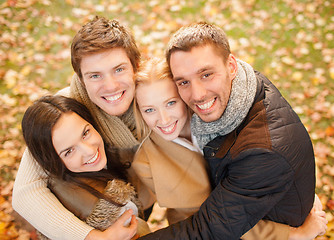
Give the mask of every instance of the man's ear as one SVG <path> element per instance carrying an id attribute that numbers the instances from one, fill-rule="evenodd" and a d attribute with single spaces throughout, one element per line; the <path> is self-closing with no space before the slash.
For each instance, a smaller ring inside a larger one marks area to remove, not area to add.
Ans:
<path id="1" fill-rule="evenodd" d="M 237 62 L 235 57 L 233 56 L 235 55 L 230 54 L 227 60 L 227 66 L 229 70 L 229 72 L 231 79 L 234 79 L 236 77 L 238 68 Z"/>

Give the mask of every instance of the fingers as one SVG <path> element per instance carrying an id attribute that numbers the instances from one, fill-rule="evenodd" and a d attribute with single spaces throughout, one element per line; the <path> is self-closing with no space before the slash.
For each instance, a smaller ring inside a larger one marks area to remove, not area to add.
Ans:
<path id="1" fill-rule="evenodd" d="M 132 215 L 130 224 L 127 229 L 128 229 L 130 236 L 131 234 L 131 239 L 137 239 L 139 236 L 136 237 L 137 230 L 137 226 L 138 222 L 135 216 L 136 215 Z"/>
<path id="2" fill-rule="evenodd" d="M 137 219 L 135 215 L 132 215 L 131 220 L 131 225 L 137 225 L 138 223 Z"/>
<path id="3" fill-rule="evenodd" d="M 133 214 L 133 210 L 131 209 L 127 210 L 119 217 L 119 218 L 115 223 L 116 225 L 116 223 L 121 225 L 124 226 L 126 222 L 130 219 Z"/>
<path id="4" fill-rule="evenodd" d="M 328 220 L 326 218 L 326 213 L 323 211 L 315 211 L 314 213 L 318 218 L 319 224 L 321 225 L 321 229 L 319 234 L 318 235 L 320 236 L 325 234 L 327 230 L 328 226 L 327 228 Z"/>
<path id="5" fill-rule="evenodd" d="M 315 209 L 317 211 L 321 211 L 323 206 L 322 205 L 322 204 L 317 194 L 315 194 L 314 204 L 313 205 L 313 209 Z"/>
<path id="6" fill-rule="evenodd" d="M 327 230 L 328 226 L 327 228 L 327 225 L 324 225 L 322 230 L 321 231 L 318 235 L 319 236 L 321 236 L 325 234 Z"/>
<path id="7" fill-rule="evenodd" d="M 314 211 L 314 215 L 315 214 L 320 217 L 325 218 L 326 218 L 326 214 L 325 211 L 321 211 L 323 210 L 319 211 Z"/>

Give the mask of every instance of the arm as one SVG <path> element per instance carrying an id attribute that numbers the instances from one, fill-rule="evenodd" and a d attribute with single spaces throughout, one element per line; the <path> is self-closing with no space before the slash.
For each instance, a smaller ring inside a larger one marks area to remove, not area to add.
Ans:
<path id="1" fill-rule="evenodd" d="M 322 209 L 322 205 L 317 195 L 315 195 L 315 199 L 313 207 L 302 226 L 301 226 L 297 228 L 291 227 L 290 229 L 289 240 L 309 240 L 313 239 L 317 236 L 318 236 L 322 235 L 326 233 L 327 227 L 328 222 L 326 218 L 326 214 Z"/>
<path id="2" fill-rule="evenodd" d="M 314 239 L 317 235 L 323 235 L 326 231 L 328 222 L 325 217 L 325 212 L 320 208 L 316 200 L 312 209 L 305 221 L 299 228 L 291 227 L 287 225 L 274 222 L 267 220 L 261 220 L 251 229 L 245 234 L 240 238 L 243 240 L 274 239 L 279 240 L 310 240 Z"/>
<path id="3" fill-rule="evenodd" d="M 242 240 L 251 240 L 266 239 L 285 240 L 289 240 L 290 226 L 283 224 L 278 223 L 267 220 L 260 220 L 256 225 L 241 237 Z"/>
<path id="4" fill-rule="evenodd" d="M 269 211 L 285 194 L 290 187 L 292 182 L 293 173 L 287 163 L 279 156 L 270 152 L 263 152 L 256 155 L 247 155 L 230 165 L 228 170 L 229 175 L 223 179 L 213 191 L 208 198 L 202 205 L 199 211 L 186 220 L 173 225 L 146 236 L 140 239 L 237 239 L 251 228 L 261 219 L 266 215 Z M 270 164 L 263 164 L 267 159 L 270 159 Z"/>
<path id="5" fill-rule="evenodd" d="M 117 221 L 104 231 L 101 231 L 93 229 L 87 236 L 84 240 L 102 240 L 106 239 L 121 240 L 128 240 L 132 239 L 135 235 L 137 231 L 137 221 L 135 215 L 131 215 L 133 214 L 133 210 L 130 209 L 125 212 Z M 131 216 L 131 221 L 129 226 L 124 226 L 126 221 L 130 218 Z"/>
<path id="6" fill-rule="evenodd" d="M 43 170 L 30 155 L 28 150 L 26 149 L 21 160 L 20 166 L 14 183 L 12 204 L 15 211 L 16 211 L 37 229 L 45 235 L 52 239 L 80 239 L 84 239 L 93 228 L 80 220 L 65 208 L 63 206 L 54 195 L 47 187 L 46 179 L 47 177 Z"/>

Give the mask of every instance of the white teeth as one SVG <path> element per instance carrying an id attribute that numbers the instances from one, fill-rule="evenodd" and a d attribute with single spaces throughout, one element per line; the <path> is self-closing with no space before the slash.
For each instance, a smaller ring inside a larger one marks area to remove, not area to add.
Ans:
<path id="1" fill-rule="evenodd" d="M 119 92 L 121 93 L 111 96 L 105 97 L 106 100 L 111 101 L 115 101 L 119 99 L 123 94 L 123 92 Z"/>
<path id="2" fill-rule="evenodd" d="M 174 124 L 169 125 L 171 126 L 165 127 L 160 127 L 164 132 L 168 133 L 172 131 L 176 123 L 175 121 Z"/>
<path id="3" fill-rule="evenodd" d="M 97 151 L 94 157 L 90 160 L 85 163 L 85 164 L 89 164 L 95 162 L 97 160 L 99 153 L 98 151 Z"/>
<path id="4" fill-rule="evenodd" d="M 201 110 L 205 110 L 210 108 L 212 106 L 215 101 L 215 99 L 212 100 L 206 103 L 201 105 L 197 105 Z"/>

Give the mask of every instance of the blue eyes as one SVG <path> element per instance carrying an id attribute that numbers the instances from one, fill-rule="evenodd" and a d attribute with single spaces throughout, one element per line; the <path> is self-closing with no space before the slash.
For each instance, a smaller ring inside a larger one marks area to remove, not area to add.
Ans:
<path id="1" fill-rule="evenodd" d="M 167 102 L 166 106 L 169 107 L 175 105 L 177 102 L 175 100 Z M 156 109 L 152 108 L 147 108 L 149 109 L 145 109 L 144 112 L 145 113 L 151 113 L 156 111 Z"/>
<path id="2" fill-rule="evenodd" d="M 115 72 L 118 73 L 123 71 L 125 69 L 123 68 L 117 68 Z"/>
<path id="3" fill-rule="evenodd" d="M 100 77 L 100 75 L 96 74 L 94 74 L 89 77 L 92 79 L 96 79 Z"/>
<path id="4" fill-rule="evenodd" d="M 152 108 L 148 108 L 150 109 L 147 109 L 143 112 L 147 113 L 150 113 L 154 111 L 154 109 Z"/>
<path id="5" fill-rule="evenodd" d="M 175 102 L 177 101 L 171 101 L 167 103 L 167 106 L 171 106 L 177 103 Z"/>
<path id="6" fill-rule="evenodd" d="M 88 78 L 93 79 L 98 79 L 103 78 L 103 73 L 102 75 L 100 74 L 92 74 L 88 76 L 90 77 Z M 124 71 L 125 69 L 124 67 L 120 67 L 115 69 L 115 73 L 120 73 Z"/>

